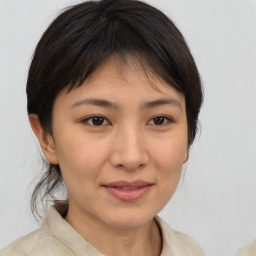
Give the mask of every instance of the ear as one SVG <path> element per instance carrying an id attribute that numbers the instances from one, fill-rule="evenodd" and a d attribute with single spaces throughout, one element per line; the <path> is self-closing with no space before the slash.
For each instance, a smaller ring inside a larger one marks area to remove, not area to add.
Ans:
<path id="1" fill-rule="evenodd" d="M 47 160 L 52 164 L 56 165 L 58 164 L 57 153 L 56 155 L 55 144 L 52 135 L 51 135 L 43 129 L 40 123 L 38 116 L 35 114 L 30 114 L 29 116 L 29 120 L 31 127 L 37 138 L 39 142 L 44 155 Z"/>
<path id="2" fill-rule="evenodd" d="M 188 161 L 189 155 L 189 149 L 187 149 L 186 154 L 185 153 L 183 164 L 184 164 Z"/>

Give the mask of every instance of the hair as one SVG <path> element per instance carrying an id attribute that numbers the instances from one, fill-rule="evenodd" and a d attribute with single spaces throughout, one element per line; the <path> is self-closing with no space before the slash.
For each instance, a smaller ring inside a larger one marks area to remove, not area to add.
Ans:
<path id="1" fill-rule="evenodd" d="M 114 55 L 120 57 L 121 62 L 126 62 L 128 55 L 142 63 L 146 63 L 147 67 L 169 84 L 185 96 L 188 133 L 188 147 L 192 144 L 198 129 L 198 117 L 203 97 L 201 81 L 196 65 L 183 36 L 171 20 L 159 10 L 143 2 L 135 0 L 100 0 L 98 1 L 89 1 L 69 7 L 55 19 L 44 33 L 37 45 L 34 53 L 28 74 L 27 85 L 27 108 L 28 114 L 37 114 L 41 125 L 45 131 L 51 133 L 53 103 L 60 91 L 67 87 L 71 90 L 82 85 L 85 80 L 108 58 Z M 43 191 L 42 200 L 49 196 L 53 198 L 52 194 L 63 182 L 60 166 L 47 163 L 47 170 L 35 188 L 31 200 L 31 207 L 33 214 L 37 209 L 37 203 L 39 195 Z"/>

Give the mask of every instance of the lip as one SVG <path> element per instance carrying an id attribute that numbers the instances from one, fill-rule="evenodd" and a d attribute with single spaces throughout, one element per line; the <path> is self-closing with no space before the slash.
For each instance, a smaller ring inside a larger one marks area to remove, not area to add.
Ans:
<path id="1" fill-rule="evenodd" d="M 128 202 L 129 201 L 134 201 L 139 199 L 149 192 L 150 188 L 151 189 L 153 185 L 154 184 L 144 181 L 137 180 L 139 181 L 134 181 L 130 182 L 126 181 L 121 181 L 113 182 L 106 184 L 102 185 L 107 192 L 111 195 L 120 200 Z"/>

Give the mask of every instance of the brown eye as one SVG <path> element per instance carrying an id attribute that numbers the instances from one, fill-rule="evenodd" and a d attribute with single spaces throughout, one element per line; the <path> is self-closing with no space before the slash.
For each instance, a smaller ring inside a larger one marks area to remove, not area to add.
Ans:
<path id="1" fill-rule="evenodd" d="M 98 126 L 102 125 L 104 122 L 104 118 L 102 117 L 92 117 L 92 124 Z"/>
<path id="2" fill-rule="evenodd" d="M 155 125 L 160 125 L 164 124 L 165 120 L 165 117 L 156 117 L 152 119 L 154 120 L 153 121 Z"/>
<path id="3" fill-rule="evenodd" d="M 84 121 L 83 119 L 83 123 L 86 123 L 92 126 L 102 126 L 108 124 L 108 122 L 104 117 L 100 116 L 92 116 L 88 118 L 87 117 Z"/>
<path id="4" fill-rule="evenodd" d="M 164 125 L 171 122 L 171 119 L 165 116 L 157 116 L 153 118 L 148 122 L 150 125 L 154 125 L 159 126 Z"/>

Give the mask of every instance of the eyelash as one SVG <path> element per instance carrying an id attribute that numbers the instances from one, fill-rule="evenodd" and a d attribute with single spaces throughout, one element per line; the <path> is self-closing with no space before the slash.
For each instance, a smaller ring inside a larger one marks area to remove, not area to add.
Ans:
<path id="1" fill-rule="evenodd" d="M 108 124 L 110 123 L 107 119 L 102 116 L 98 115 L 94 115 L 94 116 L 87 117 L 87 118 L 82 120 L 82 123 L 85 123 L 89 125 L 97 127 L 98 125 L 99 127 L 102 126 L 107 125 L 105 124 L 104 123 L 105 122 L 109 123 Z M 92 123 L 94 118 L 95 120 L 96 118 L 99 119 L 103 120 L 103 123 L 103 124 L 97 125 L 96 125 Z M 91 120 L 91 124 L 90 122 Z"/>
<path id="2" fill-rule="evenodd" d="M 111 123 L 104 117 L 99 115 L 95 115 L 86 118 L 82 120 L 82 124 L 83 123 L 96 127 L 99 127 L 104 126 Z M 152 125 L 159 126 L 163 126 L 173 122 L 173 119 L 169 117 L 163 115 L 159 115 L 152 118 L 147 122 L 147 124 Z M 160 121 L 156 119 L 164 119 L 164 122 L 159 124 L 153 123 L 154 124 L 150 124 L 151 121 Z M 93 121 L 100 121 L 100 123 L 99 125 L 95 124 L 93 124 Z M 107 124 L 105 123 L 104 125 L 104 122 L 107 122 Z M 96 120 L 98 119 L 100 119 L 101 120 Z M 93 120 L 94 118 L 95 120 Z"/>
<path id="3" fill-rule="evenodd" d="M 151 119 L 150 120 L 148 123 L 154 120 L 154 118 L 156 122 L 156 119 L 164 119 L 164 123 L 162 124 L 155 124 L 155 123 L 151 125 L 159 126 L 163 126 L 173 122 L 173 119 L 167 116 L 161 115 L 157 115 L 159 116 L 156 116 Z"/>

